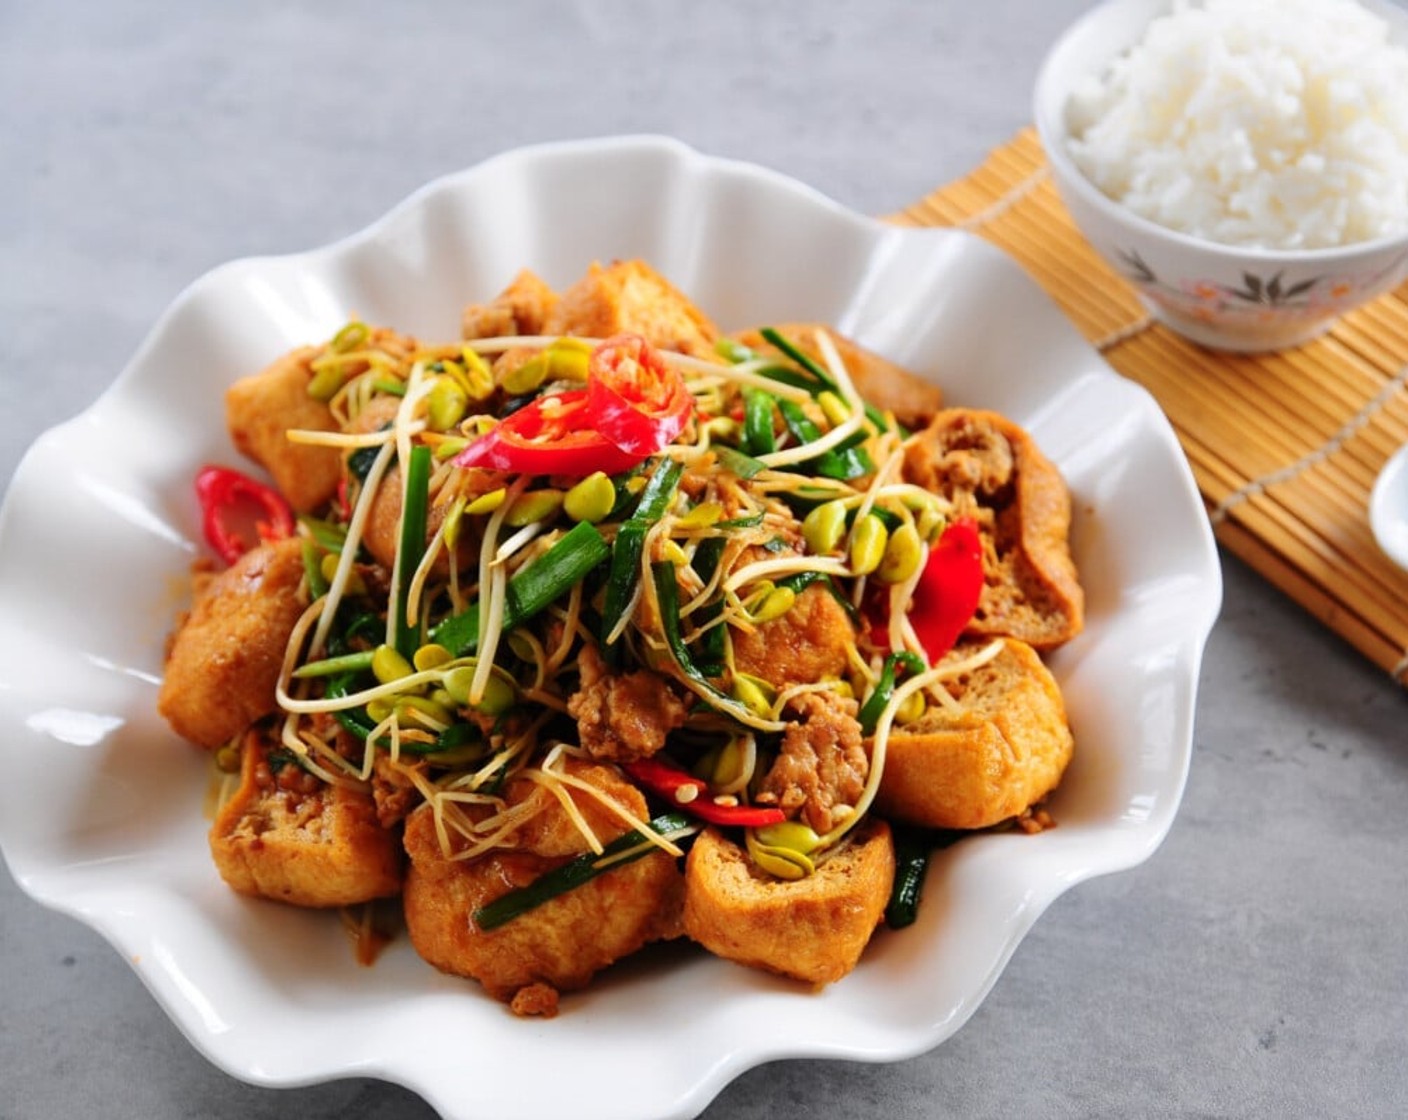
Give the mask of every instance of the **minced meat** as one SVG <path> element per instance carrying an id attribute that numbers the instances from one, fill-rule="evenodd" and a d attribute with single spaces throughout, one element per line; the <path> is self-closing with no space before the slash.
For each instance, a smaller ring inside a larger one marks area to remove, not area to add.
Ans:
<path id="1" fill-rule="evenodd" d="M 582 686 L 568 701 L 568 713 L 578 721 L 579 743 L 594 759 L 627 762 L 650 756 L 663 748 L 668 733 L 683 726 L 689 707 L 659 674 L 643 669 L 621 674 L 610 672 L 593 645 L 584 646 L 578 659 Z"/>
<path id="2" fill-rule="evenodd" d="M 789 709 L 796 715 L 784 731 L 780 753 L 762 783 L 756 802 L 781 806 L 791 817 L 797 809 L 799 817 L 817 833 L 825 833 L 846 817 L 861 798 L 868 772 L 868 759 L 863 748 L 856 702 L 830 693 L 804 693 L 789 703 Z"/>

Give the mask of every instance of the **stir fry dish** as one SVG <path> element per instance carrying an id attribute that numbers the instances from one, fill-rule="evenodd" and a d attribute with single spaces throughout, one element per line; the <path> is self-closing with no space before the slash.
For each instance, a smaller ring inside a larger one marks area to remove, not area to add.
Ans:
<path id="1" fill-rule="evenodd" d="M 474 979 L 519 1015 L 555 1015 L 560 996 L 650 942 L 685 937 L 719 956 L 819 986 L 848 974 L 879 927 L 911 923 L 929 852 L 964 831 L 1051 825 L 1041 803 L 1060 781 L 1074 748 L 1059 688 L 1041 657 L 1081 632 L 1084 600 L 1068 544 L 1070 500 L 1062 478 L 1021 427 L 996 412 L 946 407 L 940 389 L 817 324 L 778 324 L 728 335 L 643 261 L 598 265 L 561 293 L 526 270 L 494 300 L 465 310 L 460 340 L 432 345 L 358 320 L 229 387 L 226 404 L 232 442 L 272 484 L 226 466 L 205 466 L 193 480 L 212 552 L 170 643 L 158 708 L 177 734 L 208 750 L 227 783 L 209 834 L 215 867 L 234 891 L 304 907 L 346 908 L 399 897 L 410 944 L 432 966 Z"/>

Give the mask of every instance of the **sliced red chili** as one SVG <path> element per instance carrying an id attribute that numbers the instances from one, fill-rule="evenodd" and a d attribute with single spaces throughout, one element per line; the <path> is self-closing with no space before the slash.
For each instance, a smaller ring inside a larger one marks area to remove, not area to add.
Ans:
<path id="1" fill-rule="evenodd" d="M 494 429 L 474 442 L 453 460 L 460 466 L 477 466 L 522 473 L 584 477 L 599 470 L 611 474 L 622 472 L 669 445 L 684 427 L 695 405 L 681 374 L 639 335 L 618 335 L 598 345 L 588 359 L 587 388 L 540 397 L 502 420 Z"/>
<path id="2" fill-rule="evenodd" d="M 652 757 L 623 764 L 625 772 L 640 784 L 668 801 L 671 805 L 708 822 L 726 826 L 759 827 L 783 822 L 786 818 L 781 808 L 740 805 L 721 805 L 714 801 L 707 783 L 686 771 Z"/>
<path id="3" fill-rule="evenodd" d="M 273 489 L 232 468 L 209 465 L 197 472 L 195 488 L 203 513 L 202 527 L 206 540 L 227 565 L 233 564 L 255 544 L 250 532 L 260 541 L 283 539 L 292 535 L 295 527 L 294 515 L 287 501 Z"/>
<path id="4" fill-rule="evenodd" d="M 681 806 L 683 810 L 711 823 L 726 826 L 757 828 L 780 823 L 786 820 L 785 812 L 779 808 L 742 805 L 734 806 L 720 805 L 707 797 Z"/>
<path id="5" fill-rule="evenodd" d="M 925 567 L 915 588 L 909 611 L 910 620 L 932 666 L 951 649 L 975 613 L 984 584 L 982 541 L 975 520 L 965 517 L 950 523 L 930 551 Z"/>
<path id="6" fill-rule="evenodd" d="M 642 336 L 622 333 L 602 342 L 593 350 L 588 363 L 588 414 L 595 430 L 623 450 L 642 458 L 660 451 L 677 437 L 691 417 L 695 402 L 679 370 L 667 362 Z"/>
<path id="7" fill-rule="evenodd" d="M 514 412 L 456 456 L 454 462 L 460 466 L 475 466 L 534 475 L 559 475 L 582 478 L 599 470 L 611 475 L 629 469 L 645 457 L 624 451 L 594 429 L 587 411 L 587 390 L 577 390 L 540 397 Z"/>

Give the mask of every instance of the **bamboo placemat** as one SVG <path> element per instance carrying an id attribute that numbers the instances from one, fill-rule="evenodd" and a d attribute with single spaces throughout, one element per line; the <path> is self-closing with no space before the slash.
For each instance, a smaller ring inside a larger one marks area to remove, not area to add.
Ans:
<path id="1" fill-rule="evenodd" d="M 979 168 L 889 218 L 900 225 L 957 227 L 977 233 L 1015 256 L 1118 372 L 1145 386 L 1160 403 L 1177 432 L 1221 543 L 1400 682 L 1408 685 L 1408 576 L 1381 553 L 1371 535 L 1367 513 L 1368 496 L 1379 468 L 1408 435 L 1408 284 L 1343 318 L 1325 335 L 1308 345 L 1275 354 L 1237 355 L 1211 352 L 1181 338 L 1151 318 L 1129 284 L 1103 262 L 1077 231 L 1054 188 L 1036 132 L 1028 128 L 989 156 Z"/>

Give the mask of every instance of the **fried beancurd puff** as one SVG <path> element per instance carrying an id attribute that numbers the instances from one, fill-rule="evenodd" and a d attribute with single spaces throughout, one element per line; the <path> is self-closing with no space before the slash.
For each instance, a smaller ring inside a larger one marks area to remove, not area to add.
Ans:
<path id="1" fill-rule="evenodd" d="M 1071 503 L 1069 491 L 1059 471 L 1022 427 L 996 412 L 972 409 L 945 409 L 907 444 L 904 474 L 907 480 L 951 499 L 959 512 L 973 516 L 982 532 L 986 582 L 977 611 L 965 630 L 971 636 L 1018 638 L 1040 651 L 1055 649 L 1080 633 L 1084 624 L 1084 595 L 1070 550 Z"/>
<path id="2" fill-rule="evenodd" d="M 944 684 L 957 705 L 933 704 L 919 720 L 891 732 L 886 762 L 875 805 L 890 818 L 926 828 L 979 829 L 1020 816 L 1055 789 L 1072 757 L 1074 744 L 1059 686 L 1032 646 L 1009 637 L 998 655 L 981 666 Z M 958 663 L 975 651 L 972 643 L 961 644 L 945 660 Z"/>
<path id="3" fill-rule="evenodd" d="M 403 511 L 401 474 L 398 466 L 393 465 L 388 470 L 372 500 L 361 543 L 367 552 L 389 572 L 394 566 L 399 545 Z M 440 549 L 430 571 L 437 578 L 443 578 L 449 570 L 451 551 L 457 568 L 463 570 L 477 559 L 478 542 L 475 538 L 478 522 L 467 518 L 465 536 L 458 540 L 453 550 Z M 391 424 L 399 407 L 399 399 L 394 397 L 376 398 L 344 430 L 354 434 L 376 431 Z M 500 484 L 488 471 L 462 472 L 457 493 L 469 500 Z M 427 541 L 434 539 L 452 506 L 437 491 L 432 497 L 427 513 Z"/>
<path id="4" fill-rule="evenodd" d="M 417 953 L 445 972 L 472 977 L 520 1014 L 556 1015 L 558 992 L 583 988 L 595 973 L 652 941 L 680 936 L 683 881 L 674 857 L 661 849 L 615 868 L 487 932 L 472 918 L 476 910 L 588 850 L 582 836 L 552 792 L 522 775 L 509 783 L 505 797 L 510 810 L 536 798 L 542 810 L 520 826 L 513 844 L 470 859 L 457 859 L 443 851 L 432 804 L 421 805 L 407 818 L 404 842 L 411 861 L 403 896 L 407 929 Z M 644 797 L 613 768 L 568 758 L 564 772 L 591 785 L 641 819 L 649 819 Z M 590 794 L 563 787 L 602 844 L 630 830 L 628 826 Z M 459 806 L 466 818 L 481 819 L 493 810 L 478 806 Z M 451 840 L 462 851 L 465 838 L 453 833 Z"/>
<path id="5" fill-rule="evenodd" d="M 256 720 L 277 710 L 276 685 L 289 636 L 307 604 L 301 591 L 304 569 L 300 541 L 295 538 L 258 546 L 244 554 L 233 566 L 217 575 L 200 589 L 192 608 L 172 640 L 157 701 L 158 710 L 180 737 L 214 751 L 235 738 Z"/>
<path id="6" fill-rule="evenodd" d="M 289 428 L 336 432 L 338 425 L 326 403 L 311 396 L 307 388 L 314 375 L 311 362 L 322 352 L 316 347 L 303 347 L 284 355 L 259 372 L 240 379 L 226 391 L 227 424 L 233 444 L 242 453 L 265 468 L 272 475 L 280 492 L 302 513 L 317 510 L 333 497 L 341 473 L 338 452 L 326 447 L 296 444 L 285 438 Z"/>
<path id="7" fill-rule="evenodd" d="M 349 350 L 339 350 L 337 338 L 319 347 L 303 347 L 284 355 L 259 372 L 240 379 L 226 391 L 227 426 L 236 449 L 266 469 L 295 510 L 305 513 L 317 512 L 334 497 L 341 475 L 341 456 L 337 448 L 288 440 L 287 432 L 294 429 L 336 433 L 340 425 L 324 394 L 313 391 L 323 365 L 332 362 L 348 379 L 369 369 L 373 360 L 403 361 L 418 348 L 415 340 L 387 328 L 367 328 Z"/>
<path id="8" fill-rule="evenodd" d="M 213 859 L 224 881 L 237 892 L 306 907 L 341 907 L 397 895 L 401 887 L 403 857 L 395 833 L 381 827 L 370 791 L 352 784 L 329 785 L 301 768 L 288 752 L 277 748 L 257 726 L 244 735 L 240 787 L 216 815 L 209 837 Z"/>
<path id="9" fill-rule="evenodd" d="M 803 589 L 790 610 L 779 618 L 748 630 L 736 629 L 731 636 L 737 671 L 759 677 L 778 688 L 842 677 L 849 665 L 849 649 L 855 644 L 856 630 L 845 610 L 829 590 L 817 583 Z"/>
<path id="10" fill-rule="evenodd" d="M 894 879 L 895 857 L 890 829 L 882 819 L 867 821 L 807 877 L 795 880 L 778 879 L 757 868 L 742 847 L 712 828 L 697 837 L 687 857 L 684 926 L 689 937 L 720 957 L 820 986 L 840 979 L 855 967 L 883 915 Z"/>
<path id="11" fill-rule="evenodd" d="M 606 266 L 593 262 L 586 275 L 565 290 L 544 315 L 542 329 L 545 334 L 574 334 L 584 337 L 607 338 L 625 331 L 641 334 L 654 346 L 710 360 L 714 358 L 713 344 L 718 335 L 717 327 L 701 309 L 650 266 L 639 260 L 624 260 Z"/>

